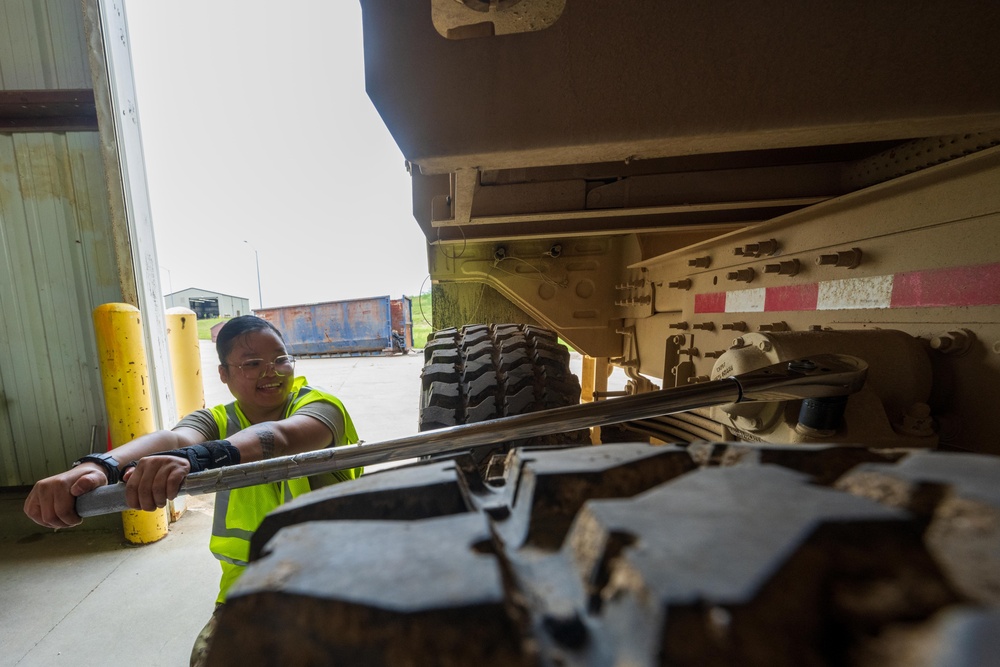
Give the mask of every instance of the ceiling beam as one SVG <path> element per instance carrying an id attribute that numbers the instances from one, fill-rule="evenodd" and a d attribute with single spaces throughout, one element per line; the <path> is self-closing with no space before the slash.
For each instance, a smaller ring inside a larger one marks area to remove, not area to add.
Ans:
<path id="1" fill-rule="evenodd" d="M 98 129 L 93 89 L 65 89 L 63 90 L 10 90 L 0 91 L 0 133 L 94 131 Z"/>

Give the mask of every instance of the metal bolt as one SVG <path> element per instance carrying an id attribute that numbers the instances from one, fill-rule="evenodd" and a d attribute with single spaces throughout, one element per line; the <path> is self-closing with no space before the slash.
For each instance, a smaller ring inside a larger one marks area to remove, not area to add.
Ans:
<path id="1" fill-rule="evenodd" d="M 759 349 L 765 352 L 769 352 L 773 348 L 771 341 L 761 341 L 758 345 Z"/>
<path id="2" fill-rule="evenodd" d="M 757 244 L 759 253 L 763 255 L 771 256 L 777 253 L 779 246 L 777 240 L 772 238 L 766 241 L 761 242 Z"/>
<path id="3" fill-rule="evenodd" d="M 931 338 L 930 343 L 931 348 L 943 352 L 948 352 L 953 347 L 954 343 L 950 336 L 945 335 L 943 336 L 936 336 Z"/>
<path id="4" fill-rule="evenodd" d="M 688 322 L 678 322 L 669 324 L 669 328 L 673 329 L 686 330 L 689 328 Z"/>
<path id="5" fill-rule="evenodd" d="M 767 264 L 764 268 L 764 273 L 793 276 L 799 272 L 800 266 L 799 260 L 795 259 L 773 264 Z"/>
<path id="6" fill-rule="evenodd" d="M 703 323 L 697 323 L 692 325 L 693 329 L 709 331 L 714 331 L 715 327 L 713 322 L 707 322 Z"/>
<path id="7" fill-rule="evenodd" d="M 688 260 L 688 265 L 693 267 L 704 268 L 708 268 L 711 263 L 711 256 L 704 256 Z"/>
<path id="8" fill-rule="evenodd" d="M 710 381 L 711 377 L 707 375 L 700 375 L 698 376 L 691 377 L 687 380 L 689 384 L 693 384 L 698 383 Z"/>
<path id="9" fill-rule="evenodd" d="M 735 322 L 722 324 L 721 328 L 724 330 L 731 330 L 743 332 L 747 331 L 747 326 L 745 322 L 741 321 L 737 321 Z"/>
<path id="10" fill-rule="evenodd" d="M 728 272 L 726 278 L 731 281 L 737 281 L 749 283 L 755 278 L 755 272 L 751 267 L 746 269 L 741 269 L 737 271 Z"/>
<path id="11" fill-rule="evenodd" d="M 679 350 L 678 349 L 678 353 L 684 355 L 692 357 L 700 356 L 698 348 L 688 348 Z"/>
<path id="12" fill-rule="evenodd" d="M 829 265 L 851 269 L 855 268 L 861 263 L 862 253 L 860 249 L 855 247 L 847 251 L 839 251 L 834 254 L 823 254 L 818 257 L 816 261 L 817 265 Z"/>
<path id="13" fill-rule="evenodd" d="M 668 287 L 678 289 L 687 290 L 691 288 L 692 282 L 690 279 L 684 279 L 682 280 L 676 281 L 668 283 Z"/>
<path id="14" fill-rule="evenodd" d="M 930 347 L 935 350 L 944 354 L 953 355 L 961 355 L 968 351 L 975 339 L 975 335 L 969 329 L 962 329 L 933 336 L 930 340 Z"/>
<path id="15" fill-rule="evenodd" d="M 733 254 L 737 256 L 741 256 L 744 255 L 744 248 L 742 247 L 737 247 L 733 249 Z"/>
<path id="16" fill-rule="evenodd" d="M 769 323 L 762 324 L 758 327 L 760 331 L 774 331 L 778 332 L 783 331 L 788 331 L 789 327 L 786 323 L 782 321 L 782 322 Z"/>
<path id="17" fill-rule="evenodd" d="M 747 344 L 744 338 L 740 337 L 734 339 L 731 346 L 731 349 L 738 349 L 746 346 Z"/>
<path id="18" fill-rule="evenodd" d="M 800 360 L 795 360 L 788 363 L 787 367 L 789 371 L 804 373 L 816 370 L 817 366 L 811 359 L 802 359 Z"/>
<path id="19" fill-rule="evenodd" d="M 718 358 L 722 356 L 725 352 L 725 350 L 718 350 L 716 351 L 712 351 L 704 353 L 705 358 Z"/>
<path id="20" fill-rule="evenodd" d="M 741 248 L 741 252 L 736 254 L 754 257 L 760 257 L 763 255 L 770 256 L 776 254 L 780 246 L 775 238 L 769 240 L 748 244 Z"/>

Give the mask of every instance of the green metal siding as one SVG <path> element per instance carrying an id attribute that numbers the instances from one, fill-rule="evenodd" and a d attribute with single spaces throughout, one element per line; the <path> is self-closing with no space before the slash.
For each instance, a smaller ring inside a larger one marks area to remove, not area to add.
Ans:
<path id="1" fill-rule="evenodd" d="M 0 313 L 0 475 L 0 486 L 24 485 L 66 468 L 76 457 L 105 442 L 106 425 L 91 317 L 93 305 L 122 299 L 109 240 L 110 226 L 97 133 L 45 134 L 0 135 Z"/>
<path id="2" fill-rule="evenodd" d="M 77 0 L 3 0 L 0 4 L 0 90 L 72 89 L 91 88 L 92 83 L 88 60 L 81 3 Z"/>
<path id="3" fill-rule="evenodd" d="M 98 133 L 0 134 L 0 487 L 25 485 L 66 468 L 76 457 L 105 442 L 106 422 L 91 319 L 93 305 L 121 299 L 121 290 L 112 245 L 107 186 Z M 5 0 L 0 3 L 0 90 L 91 89 L 92 84 L 82 4 L 76 0 Z"/>

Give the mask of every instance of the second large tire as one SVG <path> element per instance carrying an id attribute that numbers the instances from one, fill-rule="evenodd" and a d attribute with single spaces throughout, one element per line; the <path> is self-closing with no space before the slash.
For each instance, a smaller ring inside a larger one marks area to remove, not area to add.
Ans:
<path id="1" fill-rule="evenodd" d="M 579 404 L 581 390 L 579 380 L 569 369 L 569 354 L 554 332 L 534 326 L 517 324 L 472 325 L 435 332 L 429 339 L 424 351 L 425 357 L 420 398 L 419 429 L 423 431 Z M 516 446 L 583 444 L 589 437 L 587 430 L 563 433 L 478 448 L 475 457 L 480 464 L 494 454 L 501 454 Z"/>

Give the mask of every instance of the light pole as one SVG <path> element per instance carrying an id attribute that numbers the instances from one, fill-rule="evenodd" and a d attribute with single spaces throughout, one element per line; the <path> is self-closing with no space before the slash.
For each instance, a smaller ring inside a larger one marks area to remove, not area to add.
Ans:
<path id="1" fill-rule="evenodd" d="M 173 302 L 172 275 L 171 270 L 161 264 L 159 265 L 161 269 L 166 271 L 168 275 L 168 286 L 169 292 L 167 293 L 171 295 L 171 302 L 170 306 L 173 306 Z"/>
<path id="2" fill-rule="evenodd" d="M 258 294 L 259 306 L 262 310 L 263 306 L 261 290 L 260 274 L 259 263 L 259 255 L 257 249 L 251 244 L 246 240 L 242 241 L 247 244 L 255 253 L 256 271 L 258 287 Z"/>

